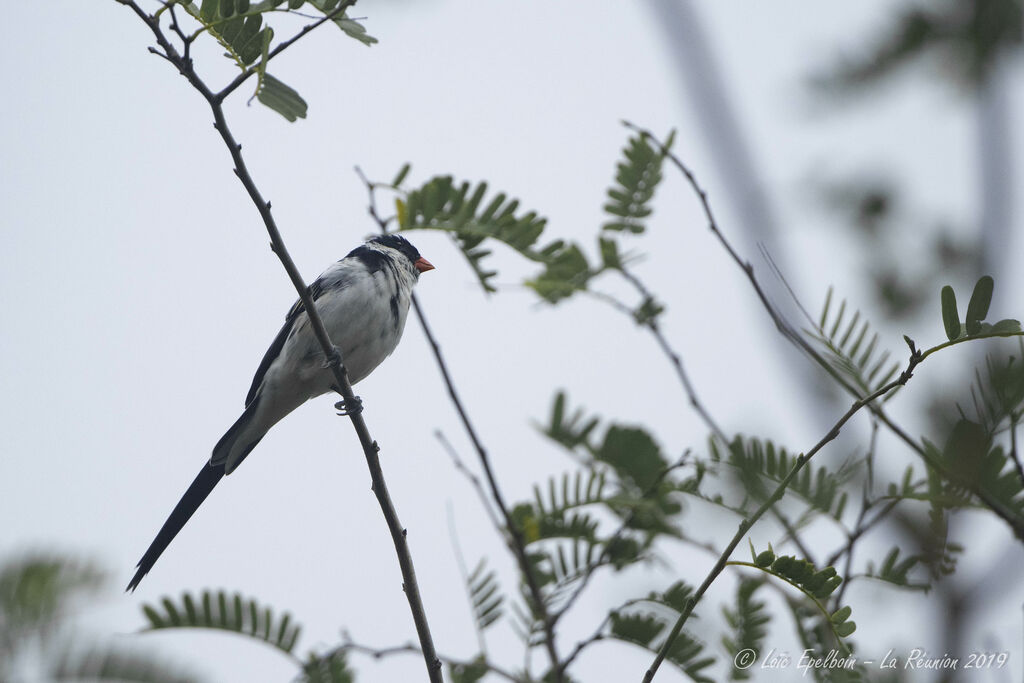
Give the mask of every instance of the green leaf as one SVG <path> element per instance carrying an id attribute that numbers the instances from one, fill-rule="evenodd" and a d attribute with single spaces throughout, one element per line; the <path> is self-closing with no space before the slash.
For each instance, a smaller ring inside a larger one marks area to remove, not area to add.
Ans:
<path id="1" fill-rule="evenodd" d="M 1017 333 L 1021 332 L 1021 325 L 1020 321 L 1013 319 L 1005 319 L 993 324 L 991 332 L 994 334 L 1004 334 Z"/>
<path id="2" fill-rule="evenodd" d="M 648 490 L 668 464 L 661 453 L 660 448 L 648 432 L 641 428 L 633 427 L 623 427 L 614 425 L 608 428 L 603 441 L 594 454 L 595 458 L 612 466 L 621 479 L 632 482 L 639 491 Z"/>
<path id="3" fill-rule="evenodd" d="M 584 253 L 575 245 L 567 245 L 547 257 L 544 271 L 534 278 L 526 281 L 526 285 L 548 302 L 554 304 L 585 288 L 592 273 Z"/>
<path id="4" fill-rule="evenodd" d="M 967 419 L 960 419 L 954 426 L 945 444 L 943 451 L 943 459 L 950 468 L 953 478 L 962 485 L 972 488 L 978 485 L 982 477 L 985 458 L 991 445 L 991 438 L 982 425 Z"/>
<path id="5" fill-rule="evenodd" d="M 955 340 L 961 336 L 961 326 L 958 313 L 955 294 L 951 286 L 947 285 L 941 289 L 941 305 L 943 322 L 947 337 L 951 341 Z"/>
<path id="6" fill-rule="evenodd" d="M 219 7 L 219 0 L 203 0 L 199 10 L 199 18 L 205 23 L 210 23 L 216 15 Z"/>
<path id="7" fill-rule="evenodd" d="M 269 27 L 261 32 L 262 19 L 261 15 L 250 15 L 244 21 L 244 25 L 235 40 L 234 44 L 239 57 L 244 64 L 249 65 L 254 63 L 260 58 L 265 40 L 269 42 L 265 32 L 270 31 Z"/>
<path id="8" fill-rule="evenodd" d="M 409 163 L 405 163 L 396 175 L 390 184 L 394 187 L 399 187 L 402 183 L 411 169 L 411 165 Z"/>
<path id="9" fill-rule="evenodd" d="M 258 101 L 285 117 L 288 121 L 293 122 L 300 118 L 306 118 L 307 104 L 296 91 L 268 73 L 264 75 L 263 81 L 257 95 Z"/>
<path id="10" fill-rule="evenodd" d="M 847 302 L 843 300 L 834 315 L 832 309 L 833 291 L 830 287 L 816 328 L 803 331 L 824 348 L 829 365 L 853 384 L 855 389 L 863 396 L 873 393 L 889 382 L 898 371 L 899 363 L 890 362 L 890 353 L 886 351 L 879 353 L 879 337 L 877 333 L 872 334 L 870 324 L 862 318 L 859 311 L 855 311 L 851 319 L 846 320 Z M 894 394 L 890 392 L 884 401 Z"/>
<path id="11" fill-rule="evenodd" d="M 310 654 L 303 666 L 302 675 L 298 680 L 302 683 L 355 683 L 355 674 L 348 667 L 346 656 L 344 650 L 335 650 L 324 655 L 318 655 Z"/>
<path id="12" fill-rule="evenodd" d="M 649 599 L 667 608 L 668 614 L 658 614 L 635 611 L 615 611 L 610 614 L 610 637 L 635 644 L 652 652 L 659 652 L 665 641 L 661 636 L 669 634 L 671 624 L 679 617 L 677 607 L 679 600 L 667 598 L 666 595 L 652 594 Z M 681 631 L 669 648 L 665 658 L 698 683 L 713 683 L 713 679 L 709 678 L 703 674 L 703 670 L 715 662 L 714 657 L 701 657 L 705 645 L 685 631 Z M 677 582 L 669 591 L 681 595 L 688 595 L 692 593 L 692 589 Z"/>
<path id="13" fill-rule="evenodd" d="M 377 38 L 368 34 L 366 28 L 356 20 L 342 17 L 333 21 L 346 35 L 362 43 L 367 46 L 371 46 L 379 42 Z"/>
<path id="14" fill-rule="evenodd" d="M 611 613 L 611 635 L 615 638 L 640 645 L 644 647 L 649 647 L 651 643 L 666 627 L 665 623 L 652 615 Z"/>
<path id="15" fill-rule="evenodd" d="M 987 316 L 993 294 L 994 284 L 993 278 L 989 276 L 983 276 L 978 280 L 973 291 L 966 314 L 966 326 L 968 334 L 977 334 L 980 330 L 980 324 Z"/>
<path id="16" fill-rule="evenodd" d="M 497 581 L 497 574 L 493 571 L 487 571 L 486 559 L 482 558 L 466 580 L 466 584 L 478 629 L 483 631 L 500 619 L 502 615 L 501 606 L 504 600 Z"/>
<path id="17" fill-rule="evenodd" d="M 368 46 L 372 45 L 380 41 L 376 38 L 368 34 L 364 26 L 357 21 L 348 17 L 347 10 L 334 17 L 333 22 L 340 29 L 348 36 Z M 308 0 L 308 2 L 326 15 L 329 14 L 337 8 L 338 0 Z"/>
<path id="18" fill-rule="evenodd" d="M 600 237 L 599 244 L 603 265 L 605 268 L 617 270 L 622 268 L 622 261 L 618 249 L 618 245 L 616 241 L 610 238 Z"/>
<path id="19" fill-rule="evenodd" d="M 768 568 L 757 566 L 759 570 L 777 578 L 797 588 L 807 596 L 807 603 L 813 606 L 822 616 L 839 643 L 844 649 L 848 649 L 841 639 L 844 637 L 842 627 L 853 610 L 844 605 L 829 615 L 823 604 L 843 581 L 833 566 L 818 570 L 810 561 L 792 556 L 778 556 Z M 750 563 L 731 562 L 727 563 L 750 567 Z"/>
<path id="20" fill-rule="evenodd" d="M 475 683 L 483 679 L 489 671 L 489 667 L 483 654 L 479 656 L 471 662 L 461 663 L 450 663 L 448 670 L 452 683 Z"/>
<path id="21" fill-rule="evenodd" d="M 255 600 L 247 600 L 235 593 L 231 600 L 223 590 L 215 593 L 206 590 L 200 595 L 201 612 L 196 606 L 196 601 L 191 594 L 185 593 L 178 604 L 168 597 L 162 598 L 161 607 L 143 604 L 143 613 L 149 623 L 148 631 L 176 628 L 202 628 L 230 631 L 262 641 L 288 654 L 292 652 L 301 627 L 292 623 L 290 616 L 286 613 L 276 622 L 271 608 L 261 608 Z"/>
<path id="22" fill-rule="evenodd" d="M 844 638 L 848 637 L 854 633 L 856 629 L 856 623 L 851 621 L 836 625 L 835 630 L 839 636 Z"/>
<path id="23" fill-rule="evenodd" d="M 629 139 L 627 146 L 623 151 L 625 159 L 617 165 L 617 172 L 615 178 L 617 184 L 607 191 L 609 201 L 604 206 L 604 210 L 613 219 L 602 226 L 605 231 L 627 232 L 637 234 L 644 232 L 645 226 L 642 220 L 650 215 L 652 211 L 649 205 L 662 178 L 661 167 L 665 154 L 654 150 L 644 135 L 635 135 Z"/>
<path id="24" fill-rule="evenodd" d="M 0 565 L 0 634 L 5 632 L 11 635 L 36 632 L 52 627 L 61 621 L 69 602 L 81 595 L 97 592 L 103 584 L 104 576 L 99 570 L 90 564 L 76 562 L 62 557 L 32 554 Z"/>
<path id="25" fill-rule="evenodd" d="M 771 442 L 737 436 L 730 445 L 726 464 L 733 467 L 745 494 L 758 501 L 766 500 L 776 486 L 784 480 L 795 466 L 797 458 L 786 449 Z M 862 461 L 846 461 L 834 472 L 824 466 L 813 463 L 806 463 L 786 489 L 784 495 L 788 497 L 798 497 L 814 508 L 823 512 L 837 520 L 841 521 L 848 496 L 843 489 L 846 484 L 856 473 Z"/>
<path id="26" fill-rule="evenodd" d="M 484 269 L 483 260 L 491 252 L 479 246 L 485 239 L 491 238 L 508 246 L 532 261 L 540 263 L 547 268 L 546 273 L 555 273 L 561 278 L 572 257 L 555 251 L 537 250 L 536 243 L 547 222 L 534 212 L 518 213 L 519 202 L 502 193 L 495 195 L 481 212 L 479 208 L 487 191 L 487 183 L 479 183 L 474 189 L 467 181 L 456 185 L 451 176 L 435 176 L 420 188 L 408 192 L 398 217 L 400 230 L 429 229 L 446 231 L 453 236 L 486 292 L 496 291 L 490 281 L 497 273 Z"/>
<path id="27" fill-rule="evenodd" d="M 870 577 L 912 590 L 929 590 L 930 583 L 912 582 L 908 576 L 910 571 L 920 562 L 921 558 L 915 555 L 900 559 L 900 548 L 894 546 L 886 556 L 880 567 L 876 570 L 873 562 L 868 563 L 866 575 Z"/>
<path id="28" fill-rule="evenodd" d="M 848 606 L 844 606 L 834 612 L 831 616 L 831 620 L 833 624 L 840 624 L 846 621 L 852 614 L 852 608 Z"/>
<path id="29" fill-rule="evenodd" d="M 761 652 L 764 640 L 767 634 L 766 626 L 771 618 L 765 603 L 754 599 L 754 593 L 764 584 L 764 580 L 745 578 L 738 583 L 735 609 L 723 606 L 723 613 L 731 631 L 729 635 L 724 635 L 721 642 L 729 660 L 733 659 L 740 651 L 747 650 Z M 750 678 L 750 670 L 733 667 L 730 671 L 730 680 L 746 680 Z"/>

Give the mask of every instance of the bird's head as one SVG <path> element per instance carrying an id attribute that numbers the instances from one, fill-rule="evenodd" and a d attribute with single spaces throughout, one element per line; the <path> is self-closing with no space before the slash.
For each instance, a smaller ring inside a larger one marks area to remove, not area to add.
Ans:
<path id="1" fill-rule="evenodd" d="M 435 268 L 431 263 L 421 256 L 418 250 L 404 237 L 400 235 L 391 233 L 377 236 L 368 240 L 368 244 L 378 245 L 398 252 L 401 256 L 409 260 L 413 267 L 420 273 L 426 272 Z"/>

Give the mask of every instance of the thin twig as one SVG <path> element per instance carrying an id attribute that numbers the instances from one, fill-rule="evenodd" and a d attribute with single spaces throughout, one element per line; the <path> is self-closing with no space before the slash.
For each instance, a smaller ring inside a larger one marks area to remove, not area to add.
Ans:
<path id="1" fill-rule="evenodd" d="M 730 441 L 699 399 L 689 377 L 684 368 L 680 354 L 674 350 L 662 332 L 656 320 L 652 317 L 643 323 L 650 331 L 655 338 L 662 351 L 670 361 L 692 407 L 721 442 L 723 446 L 728 446 Z M 640 279 L 623 266 L 617 270 L 637 291 L 645 301 L 654 301 L 654 297 Z"/>
<path id="2" fill-rule="evenodd" d="M 500 535 L 504 535 L 505 531 L 493 510 L 491 502 L 483 488 L 479 477 L 466 466 L 452 445 L 441 431 L 437 430 L 434 435 L 448 454 L 457 470 L 468 479 L 479 497 L 481 503 L 493 525 Z"/>
<path id="3" fill-rule="evenodd" d="M 335 380 L 335 388 L 351 406 L 356 401 L 339 350 L 331 341 L 306 285 L 286 248 L 271 211 L 271 204 L 263 198 L 253 179 L 241 154 L 241 145 L 236 142 L 227 124 L 222 107 L 223 96 L 214 94 L 196 73 L 191 63 L 183 58 L 165 36 L 157 18 L 147 15 L 134 0 L 115 0 L 121 4 L 129 6 L 148 26 L 167 57 L 207 101 L 214 117 L 214 125 L 228 149 L 234 163 L 234 171 L 258 210 L 270 237 L 272 249 L 282 263 L 306 311 L 311 328 L 320 345 Z M 441 663 L 436 654 L 419 591 L 405 529 L 400 522 L 388 491 L 378 456 L 379 447 L 370 434 L 361 412 L 353 412 L 349 415 L 362 447 L 372 479 L 372 487 L 384 515 L 396 549 L 403 578 L 403 588 L 407 596 L 430 680 L 435 683 L 442 683 Z"/>
<path id="4" fill-rule="evenodd" d="M 420 649 L 411 643 L 383 648 L 375 648 L 354 642 L 347 634 L 343 634 L 344 642 L 336 651 L 351 651 L 367 655 L 376 659 L 380 659 L 399 654 L 422 654 Z M 486 660 L 465 661 L 442 655 L 440 659 L 451 667 L 473 667 L 482 665 L 490 672 L 513 683 L 528 683 L 528 679 L 521 678 L 502 668 Z"/>
<path id="5" fill-rule="evenodd" d="M 905 499 L 897 497 L 888 500 L 882 509 L 872 518 L 866 522 L 858 521 L 858 524 L 848 537 L 848 541 L 846 545 L 838 550 L 830 556 L 826 563 L 827 566 L 833 566 L 845 554 L 852 553 L 852 549 L 857 540 L 889 515 L 896 506 Z M 846 568 L 846 574 L 850 570 Z"/>
<path id="6" fill-rule="evenodd" d="M 787 537 L 792 540 L 797 549 L 801 554 L 803 558 L 816 565 L 814 558 L 809 549 L 803 542 L 799 535 L 799 531 L 791 521 L 779 510 L 773 507 L 770 511 L 786 532 L 786 535 L 783 540 Z"/>

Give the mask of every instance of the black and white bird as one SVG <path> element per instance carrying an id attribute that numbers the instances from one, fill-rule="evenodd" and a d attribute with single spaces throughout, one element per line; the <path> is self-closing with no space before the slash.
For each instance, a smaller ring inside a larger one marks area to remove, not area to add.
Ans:
<path id="1" fill-rule="evenodd" d="M 397 346 L 404 328 L 413 290 L 420 274 L 434 268 L 405 237 L 389 234 L 372 238 L 329 267 L 308 288 L 332 342 L 338 347 L 352 385 L 367 377 Z M 136 567 L 137 571 L 126 588 L 133 591 L 181 529 L 224 476 L 234 471 L 272 427 L 304 402 L 334 389 L 334 379 L 300 300 L 287 313 L 286 321 L 260 363 L 245 401 L 245 410 L 214 447 L 211 457 L 183 496 Z"/>

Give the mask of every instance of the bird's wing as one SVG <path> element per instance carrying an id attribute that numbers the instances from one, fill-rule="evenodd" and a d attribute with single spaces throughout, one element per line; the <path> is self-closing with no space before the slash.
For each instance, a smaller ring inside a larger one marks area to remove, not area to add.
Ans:
<path id="1" fill-rule="evenodd" d="M 305 308 L 300 298 L 293 304 L 286 317 L 286 321 L 265 354 L 255 374 L 245 402 L 246 406 L 250 405 L 255 398 L 267 372 L 281 352 L 288 338 Z M 336 291 L 344 289 L 355 279 L 359 277 L 358 268 L 354 262 L 346 258 L 335 263 L 317 278 L 308 288 L 309 295 L 315 303 L 326 292 L 332 290 Z"/>
<path id="2" fill-rule="evenodd" d="M 286 317 L 286 321 L 266 352 L 257 369 L 245 401 L 247 407 L 252 403 L 268 369 L 278 357 L 300 314 L 304 312 L 305 308 L 300 298 L 293 304 Z M 322 275 L 308 287 L 309 293 L 314 302 L 324 293 L 324 276 Z"/>

